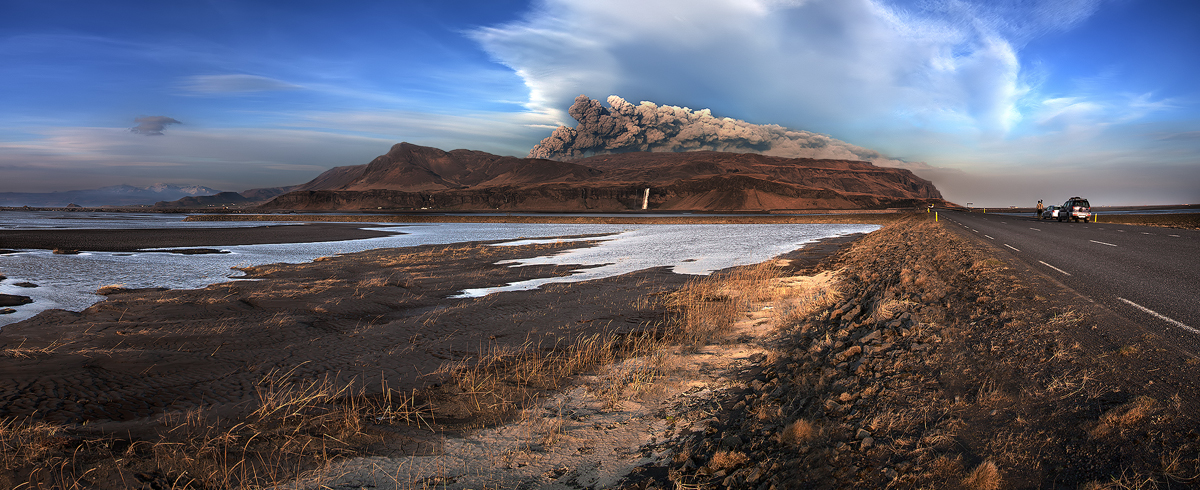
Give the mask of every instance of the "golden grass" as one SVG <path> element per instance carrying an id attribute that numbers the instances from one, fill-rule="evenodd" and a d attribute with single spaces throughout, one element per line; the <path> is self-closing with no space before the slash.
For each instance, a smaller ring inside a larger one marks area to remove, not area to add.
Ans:
<path id="1" fill-rule="evenodd" d="M 729 334 L 735 321 L 745 314 L 751 303 L 771 299 L 773 291 L 772 280 L 782 275 L 779 267 L 773 260 L 758 265 L 737 268 L 692 280 L 666 298 L 667 305 L 674 311 L 674 317 L 669 324 L 671 340 L 680 345 L 694 349 L 724 337 Z"/>
<path id="2" fill-rule="evenodd" d="M 708 464 L 709 468 L 714 470 L 718 470 L 734 468 L 742 465 L 748 462 L 749 458 L 745 453 L 738 451 L 717 451 L 712 457 Z"/>
<path id="3" fill-rule="evenodd" d="M 816 438 L 819 432 L 815 425 L 808 420 L 800 419 L 788 425 L 779 435 L 780 442 L 787 444 L 798 445 L 804 444 Z"/>
<path id="4" fill-rule="evenodd" d="M 894 318 L 902 312 L 912 310 L 918 304 L 908 300 L 897 300 L 893 299 L 879 302 L 872 313 L 868 318 L 868 322 L 873 323 L 889 320 Z"/>
<path id="5" fill-rule="evenodd" d="M 54 340 L 51 344 L 41 347 L 24 347 L 25 341 L 23 340 L 18 346 L 11 348 L 6 348 L 0 351 L 0 357 L 25 358 L 32 358 L 51 355 L 65 343 L 60 340 Z"/>
<path id="6" fill-rule="evenodd" d="M 963 485 L 966 489 L 973 490 L 999 490 L 1003 484 L 1003 480 L 997 467 L 993 462 L 985 461 L 970 472 L 963 481 Z"/>
<path id="7" fill-rule="evenodd" d="M 0 420 L 0 468 L 11 470 L 35 461 L 43 459 L 61 444 L 62 440 L 59 434 L 62 430 L 61 426 L 38 421 L 23 419 Z"/>
<path id="8" fill-rule="evenodd" d="M 13 482 L 0 477 L 0 486 L 40 488 L 93 488 L 99 475 L 117 475 L 124 479 L 131 470 L 161 475 L 158 485 L 165 488 L 269 488 L 309 472 L 326 468 L 335 460 L 358 454 L 359 449 L 382 439 L 364 431 L 369 423 L 423 425 L 428 417 L 413 396 L 402 396 L 383 385 L 384 394 L 367 396 L 364 389 L 328 376 L 317 379 L 293 379 L 295 372 L 272 372 L 259 382 L 257 407 L 247 418 L 222 419 L 200 409 L 168 413 L 160 418 L 157 437 L 123 439 L 115 435 L 102 437 L 74 434 L 65 426 L 29 420 L 10 419 L 0 420 L 0 468 L 19 476 Z"/>
<path id="9" fill-rule="evenodd" d="M 95 294 L 100 295 L 107 295 L 122 292 L 127 289 L 125 284 L 117 283 L 115 284 L 103 285 L 95 291 Z"/>

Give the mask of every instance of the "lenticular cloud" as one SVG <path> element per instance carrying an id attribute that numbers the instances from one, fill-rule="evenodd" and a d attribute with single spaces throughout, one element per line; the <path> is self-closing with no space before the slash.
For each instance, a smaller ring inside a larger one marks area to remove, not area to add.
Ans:
<path id="1" fill-rule="evenodd" d="M 531 150 L 529 157 L 563 160 L 601 154 L 641 151 L 663 152 L 698 151 L 750 152 L 794 158 L 814 158 L 868 161 L 883 166 L 910 168 L 928 167 L 922 163 L 915 163 L 889 158 L 873 150 L 860 147 L 820 134 L 773 125 L 758 125 L 735 119 L 714 117 L 709 109 L 698 110 L 643 101 L 636 106 L 615 95 L 607 97 L 608 109 L 599 101 L 580 94 L 567 112 L 579 122 L 575 128 L 560 126 Z"/>

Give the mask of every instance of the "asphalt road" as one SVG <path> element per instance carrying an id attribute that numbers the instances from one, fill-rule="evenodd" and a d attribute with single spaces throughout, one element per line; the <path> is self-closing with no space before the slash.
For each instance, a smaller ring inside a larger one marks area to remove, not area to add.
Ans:
<path id="1" fill-rule="evenodd" d="M 1105 223 L 1103 214 L 1098 223 L 1039 221 L 1033 217 L 947 211 L 941 210 L 939 215 L 966 233 L 1005 250 L 1015 257 L 1095 302 L 1128 319 L 1159 331 L 1196 353 L 1200 345 L 1200 231 Z"/>

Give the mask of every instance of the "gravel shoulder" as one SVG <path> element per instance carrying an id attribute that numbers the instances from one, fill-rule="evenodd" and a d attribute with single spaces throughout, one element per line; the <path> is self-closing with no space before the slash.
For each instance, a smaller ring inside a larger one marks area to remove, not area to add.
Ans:
<path id="1" fill-rule="evenodd" d="M 705 430 L 685 432 L 666 444 L 675 452 L 671 459 L 651 464 L 626 481 L 626 488 L 670 488 L 678 483 L 721 488 L 1187 488 L 1200 482 L 1200 446 L 1196 422 L 1198 362 L 1130 322 L 1054 286 L 1052 280 L 926 219 L 888 226 L 847 247 L 821 268 L 838 272 L 840 301 L 790 324 L 761 342 L 769 349 L 765 359 L 749 366 L 739 389 L 730 390 L 719 402 L 723 410 Z"/>

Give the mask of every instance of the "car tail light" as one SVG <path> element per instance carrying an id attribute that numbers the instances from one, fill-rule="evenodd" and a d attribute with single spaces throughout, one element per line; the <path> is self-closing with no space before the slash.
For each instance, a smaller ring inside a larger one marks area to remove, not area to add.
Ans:
<path id="1" fill-rule="evenodd" d="M 1071 209 L 1073 209 L 1073 211 L 1079 211 L 1079 206 L 1075 206 Z"/>

